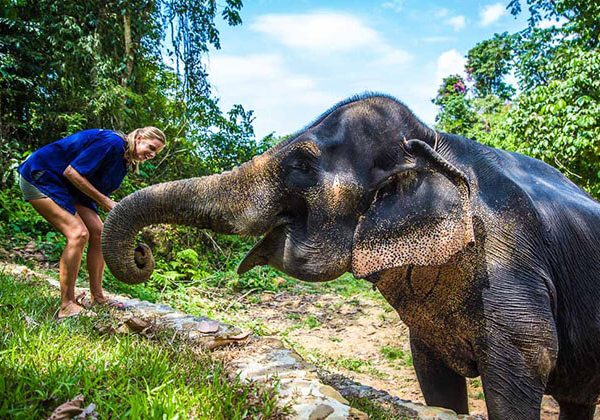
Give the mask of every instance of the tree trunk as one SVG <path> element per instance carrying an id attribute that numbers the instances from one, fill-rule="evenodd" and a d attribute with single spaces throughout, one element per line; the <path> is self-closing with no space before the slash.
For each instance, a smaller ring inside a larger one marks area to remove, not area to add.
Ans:
<path id="1" fill-rule="evenodd" d="M 134 59 L 132 38 L 131 37 L 131 16 L 129 11 L 126 11 L 123 17 L 124 31 L 124 43 L 125 53 L 126 67 L 126 71 L 122 79 L 122 86 L 126 87 L 130 80 L 133 72 Z"/>

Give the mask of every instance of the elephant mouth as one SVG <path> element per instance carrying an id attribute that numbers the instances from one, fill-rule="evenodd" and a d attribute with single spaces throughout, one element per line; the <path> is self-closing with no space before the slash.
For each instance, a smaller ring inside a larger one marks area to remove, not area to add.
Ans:
<path id="1" fill-rule="evenodd" d="M 266 232 L 264 237 L 252 248 L 238 266 L 237 273 L 242 275 L 254 267 L 268 265 L 280 271 L 304 281 L 319 282 L 335 279 L 348 270 L 347 264 L 330 264 L 337 260 L 336 256 L 323 251 L 323 249 L 294 236 L 295 230 L 304 231 L 299 226 L 287 219 Z"/>
<path id="2" fill-rule="evenodd" d="M 288 223 L 284 221 L 279 224 L 267 232 L 263 238 L 257 243 L 252 248 L 238 266 L 237 272 L 240 276 L 256 266 L 270 265 L 275 268 L 283 271 L 283 259 L 286 239 L 289 232 L 289 227 Z"/>

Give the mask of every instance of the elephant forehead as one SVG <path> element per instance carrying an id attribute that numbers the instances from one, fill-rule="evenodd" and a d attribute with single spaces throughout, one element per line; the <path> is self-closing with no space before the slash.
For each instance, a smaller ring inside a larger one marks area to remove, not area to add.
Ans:
<path id="1" fill-rule="evenodd" d="M 275 161 L 271 153 L 266 152 L 262 154 L 254 156 L 250 161 L 238 168 L 238 171 L 242 171 L 244 175 L 240 178 L 242 183 L 245 178 L 259 178 L 267 176 L 271 174 L 275 169 Z"/>
<path id="2" fill-rule="evenodd" d="M 381 110 L 379 107 L 372 106 L 362 103 L 355 103 L 350 106 L 344 107 L 343 111 L 340 117 L 340 122 L 343 124 L 347 124 L 352 123 L 357 120 L 363 119 L 370 120 L 377 118 L 380 114 Z"/>

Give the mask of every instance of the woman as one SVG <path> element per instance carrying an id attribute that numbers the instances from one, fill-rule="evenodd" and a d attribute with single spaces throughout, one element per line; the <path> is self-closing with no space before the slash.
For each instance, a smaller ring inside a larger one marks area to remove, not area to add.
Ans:
<path id="1" fill-rule="evenodd" d="M 57 319 L 79 315 L 84 308 L 75 299 L 75 285 L 85 246 L 88 242 L 87 265 L 92 303 L 112 304 L 104 295 L 102 287 L 104 264 L 101 249 L 102 222 L 98 215 L 96 204 L 109 212 L 117 203 L 108 196 L 119 187 L 126 174 L 128 168 L 136 170 L 140 162 L 154 158 L 165 146 L 165 134 L 156 127 L 143 127 L 126 135 L 111 130 L 93 129 L 82 131 L 40 148 L 19 166 L 20 184 L 25 199 L 31 203 L 35 210 L 66 237 L 67 243 L 60 259 L 59 269 L 61 301 Z"/>

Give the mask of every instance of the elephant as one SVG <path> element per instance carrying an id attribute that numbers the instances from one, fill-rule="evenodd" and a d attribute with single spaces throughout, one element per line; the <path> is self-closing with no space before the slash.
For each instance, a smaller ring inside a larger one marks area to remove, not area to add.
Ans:
<path id="1" fill-rule="evenodd" d="M 135 234 L 148 225 L 159 223 L 185 224 L 223 233 L 263 237 L 239 264 L 240 275 L 257 265 L 269 265 L 300 280 L 315 282 L 332 280 L 347 272 L 374 284 L 408 327 L 415 370 L 426 404 L 451 409 L 460 414 L 468 413 L 466 378 L 481 376 L 489 419 L 539 419 L 543 394 L 550 394 L 559 402 L 561 419 L 592 419 L 600 390 L 600 204 L 555 169 L 540 160 L 493 148 L 457 135 L 436 131 L 419 120 L 407 106 L 390 95 L 367 93 L 340 102 L 296 134 L 232 170 L 213 175 L 156 184 L 127 196 L 108 214 L 101 242 L 106 263 L 117 279 L 131 284 L 148 280 L 155 264 L 149 247 L 135 243 Z"/>

